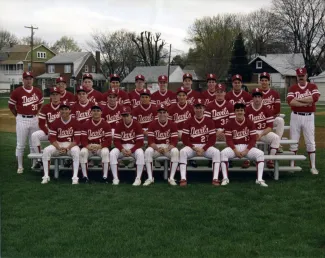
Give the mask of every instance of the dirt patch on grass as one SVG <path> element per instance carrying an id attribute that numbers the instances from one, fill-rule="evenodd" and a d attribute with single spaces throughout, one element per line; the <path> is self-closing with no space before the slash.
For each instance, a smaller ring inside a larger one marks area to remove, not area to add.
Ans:
<path id="1" fill-rule="evenodd" d="M 316 112 L 316 115 L 320 115 L 323 116 L 324 115 L 325 117 L 325 111 L 320 111 L 322 112 Z"/>

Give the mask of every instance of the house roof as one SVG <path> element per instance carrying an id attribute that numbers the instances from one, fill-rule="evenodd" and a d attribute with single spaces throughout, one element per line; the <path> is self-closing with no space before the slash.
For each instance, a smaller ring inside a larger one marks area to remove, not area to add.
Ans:
<path id="1" fill-rule="evenodd" d="M 30 45 L 15 45 L 11 47 L 3 47 L 1 50 L 1 52 L 11 52 L 9 53 L 16 52 L 24 52 L 25 54 L 30 51 Z"/>
<path id="2" fill-rule="evenodd" d="M 296 76 L 296 74 L 295 70 L 300 67 L 304 67 L 305 66 L 304 59 L 302 53 L 295 53 L 291 54 L 268 54 L 265 56 L 259 56 L 255 57 L 252 61 L 249 62 L 249 64 L 253 63 L 256 59 L 260 59 L 266 63 L 271 66 L 281 74 L 283 75 L 292 76 Z"/>
<path id="3" fill-rule="evenodd" d="M 43 74 L 42 74 L 36 77 L 38 79 L 51 79 L 60 77 L 60 73 L 45 73 Z"/>
<path id="4" fill-rule="evenodd" d="M 145 78 L 147 82 L 157 82 L 160 75 L 167 75 L 168 73 L 168 66 L 149 66 L 147 67 L 139 66 L 135 68 L 134 69 L 134 70 L 123 79 L 122 83 L 134 83 L 136 75 L 142 74 Z M 178 66 L 170 66 L 170 76 L 174 73 L 177 68 L 181 68 Z"/>
<path id="5" fill-rule="evenodd" d="M 316 76 L 310 77 L 308 78 L 311 80 L 317 82 L 325 82 L 325 71 Z"/>
<path id="6" fill-rule="evenodd" d="M 7 65 L 11 64 L 15 64 L 22 63 L 22 60 L 14 60 L 6 59 L 8 60 L 0 61 L 0 64 L 9 64 Z"/>
<path id="7" fill-rule="evenodd" d="M 93 80 L 97 81 L 102 80 L 106 80 L 105 76 L 101 73 L 89 73 L 87 74 L 91 74 L 93 78 Z M 84 72 L 83 74 L 85 74 Z"/>

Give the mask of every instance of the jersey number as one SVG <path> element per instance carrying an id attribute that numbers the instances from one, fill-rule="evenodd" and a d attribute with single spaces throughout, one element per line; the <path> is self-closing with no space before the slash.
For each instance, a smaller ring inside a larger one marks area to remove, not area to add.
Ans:
<path id="1" fill-rule="evenodd" d="M 266 128 L 266 124 L 264 123 L 259 123 L 257 127 L 258 130 L 265 129 Z"/>
<path id="2" fill-rule="evenodd" d="M 72 141 L 71 137 L 67 137 L 67 139 L 69 142 L 73 142 Z"/>
<path id="3" fill-rule="evenodd" d="M 223 125 L 227 124 L 228 120 L 228 118 L 224 118 L 226 119 L 221 119 L 221 125 Z"/>
<path id="4" fill-rule="evenodd" d="M 208 136 L 201 136 L 201 142 L 204 143 L 208 141 Z"/>
<path id="5" fill-rule="evenodd" d="M 32 109 L 33 111 L 38 110 L 38 105 L 36 104 L 32 104 Z"/>

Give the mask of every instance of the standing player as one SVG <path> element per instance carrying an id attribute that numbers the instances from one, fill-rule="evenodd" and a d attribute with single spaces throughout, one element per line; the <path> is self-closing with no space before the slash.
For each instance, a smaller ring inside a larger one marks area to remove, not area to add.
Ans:
<path id="1" fill-rule="evenodd" d="M 298 82 L 297 84 L 290 87 L 287 96 L 287 101 L 290 106 L 292 111 L 290 121 L 290 138 L 299 142 L 301 131 L 303 132 L 305 142 L 307 151 L 309 155 L 311 170 L 310 168 L 310 172 L 315 175 L 319 173 L 316 167 L 316 154 L 315 133 L 314 114 L 316 110 L 315 104 L 319 99 L 320 93 L 316 85 L 312 83 L 307 83 L 307 72 L 306 68 L 300 68 L 296 70 Z M 298 144 L 293 144 L 290 146 L 290 150 L 296 153 L 298 149 Z M 293 161 L 291 166 L 294 166 Z"/>
<path id="2" fill-rule="evenodd" d="M 117 92 L 118 96 L 118 103 L 121 105 L 127 105 L 131 106 L 131 104 L 128 93 L 120 89 L 120 76 L 116 74 L 111 74 L 110 77 L 110 88 L 113 89 Z M 107 92 L 103 94 L 103 103 L 101 104 L 106 104 L 107 98 Z"/>
<path id="3" fill-rule="evenodd" d="M 176 148 L 178 140 L 177 128 L 176 124 L 168 119 L 167 109 L 165 105 L 161 104 L 158 108 L 158 120 L 154 121 L 149 125 L 148 134 L 148 147 L 145 152 L 145 161 L 148 177 L 148 178 L 143 185 L 146 186 L 151 184 L 155 181 L 152 175 L 152 166 L 153 158 L 156 158 L 160 156 L 165 156 L 171 158 L 171 173 L 170 177 L 168 181 L 170 185 L 177 185 L 174 179 L 179 160 L 179 152 L 177 148 Z"/>
<path id="4" fill-rule="evenodd" d="M 78 101 L 73 105 L 71 109 L 71 113 L 72 117 L 76 119 L 78 122 L 83 123 L 91 117 L 91 108 L 94 103 L 89 101 L 87 97 L 87 92 L 85 88 L 86 87 L 80 86 L 77 89 L 77 93 Z"/>
<path id="5" fill-rule="evenodd" d="M 61 95 L 61 97 L 60 101 L 63 102 L 67 102 L 71 105 L 75 104 L 76 98 L 72 92 L 66 91 L 67 86 L 66 83 L 66 79 L 63 77 L 61 76 L 56 79 L 56 87 L 58 88 Z"/>
<path id="6" fill-rule="evenodd" d="M 82 126 L 81 137 L 81 144 L 83 147 L 80 152 L 80 163 L 82 171 L 83 176 L 83 180 L 85 183 L 89 183 L 88 172 L 88 158 L 92 156 L 100 156 L 102 161 L 103 173 L 103 182 L 108 183 L 107 181 L 109 161 L 109 149 L 108 149 L 111 145 L 112 140 L 111 137 L 111 128 L 105 119 L 101 117 L 102 113 L 101 107 L 98 105 L 93 105 L 91 109 L 91 119 L 87 120 Z"/>
<path id="7" fill-rule="evenodd" d="M 142 75 L 140 74 L 135 77 L 135 88 L 133 91 L 129 92 L 129 98 L 131 103 L 131 107 L 133 108 L 137 107 L 140 103 L 140 95 L 144 88 L 145 82 L 145 77 Z"/>
<path id="8" fill-rule="evenodd" d="M 118 159 L 124 157 L 134 157 L 136 161 L 136 178 L 133 184 L 135 186 L 141 185 L 141 178 L 144 165 L 144 153 L 141 147 L 143 146 L 144 142 L 144 137 L 143 132 L 141 126 L 137 121 L 132 119 L 131 112 L 131 108 L 128 106 L 124 106 L 121 114 L 122 116 L 122 122 L 118 122 L 115 132 L 114 140 L 114 144 L 115 148 L 110 152 L 110 164 L 113 177 L 113 185 L 118 185 L 119 181 L 117 173 L 117 169 Z"/>
<path id="9" fill-rule="evenodd" d="M 31 136 L 35 131 L 39 130 L 37 114 L 43 103 L 43 98 L 41 90 L 37 88 L 33 87 L 33 74 L 30 72 L 23 72 L 23 86 L 19 87 L 12 92 L 9 99 L 8 104 L 9 109 L 16 118 L 16 133 L 17 137 L 16 154 L 17 159 L 18 163 L 18 168 L 17 173 L 19 174 L 23 173 L 23 158 L 26 141 L 27 137 L 29 140 L 30 152 L 35 152 L 37 147 L 32 145 Z"/>
<path id="10" fill-rule="evenodd" d="M 83 76 L 83 80 L 82 85 L 86 91 L 88 100 L 93 103 L 99 103 L 103 102 L 103 94 L 93 88 L 93 77 L 91 74 L 87 73 L 86 72 Z M 76 101 L 78 101 L 77 99 Z M 78 99 L 78 96 L 77 97 Z"/>
<path id="11" fill-rule="evenodd" d="M 270 150 L 269 155 L 275 155 L 280 145 L 280 137 L 276 134 L 272 132 L 273 128 L 273 122 L 274 120 L 272 111 L 268 107 L 263 104 L 263 93 L 259 91 L 256 91 L 252 93 L 253 100 L 250 106 L 246 108 L 246 116 L 252 121 L 253 121 L 257 130 L 257 141 L 259 140 L 264 142 L 270 144 Z M 274 162 L 270 159 L 267 163 L 267 168 L 274 168 Z"/>
<path id="12" fill-rule="evenodd" d="M 201 93 L 198 92 L 194 90 L 192 90 L 192 86 L 193 80 L 192 74 L 187 73 L 183 75 L 183 85 L 185 89 L 187 92 L 187 102 L 192 105 L 193 105 L 196 99 L 202 98 Z"/>
<path id="13" fill-rule="evenodd" d="M 202 98 L 205 99 L 205 104 L 206 106 L 211 102 L 215 100 L 215 96 L 217 83 L 216 81 L 217 79 L 215 74 L 208 74 L 207 77 L 207 86 L 208 86 L 207 90 L 202 93 Z"/>
<path id="14" fill-rule="evenodd" d="M 49 172 L 49 168 L 50 164 L 51 156 L 56 155 L 67 155 L 72 156 L 73 162 L 73 171 L 72 184 L 78 184 L 78 178 L 79 158 L 80 150 L 78 146 L 80 142 L 80 124 L 70 115 L 71 111 L 69 103 L 64 102 L 60 104 L 60 118 L 56 119 L 53 123 L 49 131 L 49 140 L 51 144 L 44 149 L 42 158 L 44 171 L 44 175 L 42 179 L 42 184 L 46 184 L 50 181 Z"/>
<path id="15" fill-rule="evenodd" d="M 197 99 L 194 104 L 194 110 L 195 114 L 185 125 L 182 136 L 182 140 L 185 146 L 185 147 L 180 150 L 180 169 L 181 177 L 180 186 L 187 186 L 186 172 L 187 160 L 195 156 L 204 156 L 212 159 L 213 165 L 213 178 L 212 185 L 220 185 L 218 178 L 219 171 L 220 167 L 220 154 L 219 150 L 213 147 L 216 141 L 216 135 L 215 130 L 214 123 L 211 118 L 204 116 L 204 112 L 205 108 L 203 99 Z"/>
<path id="16" fill-rule="evenodd" d="M 221 151 L 221 166 L 222 170 L 223 178 L 221 185 L 224 186 L 229 184 L 228 173 L 228 165 L 227 167 L 228 160 L 236 157 L 241 158 L 245 157 L 256 160 L 257 166 L 257 178 L 256 183 L 264 187 L 268 186 L 262 178 L 263 177 L 264 161 L 264 152 L 254 147 L 256 143 L 256 131 L 254 123 L 249 119 L 245 117 L 245 103 L 236 103 L 234 106 L 235 118 L 230 119 L 226 126 L 225 132 L 226 138 L 227 147 Z"/>
<path id="17" fill-rule="evenodd" d="M 176 94 L 173 92 L 169 90 L 167 90 L 167 85 L 168 77 L 165 75 L 160 75 L 158 78 L 158 80 L 159 90 L 153 93 L 151 97 L 151 103 L 158 106 L 158 105 L 162 104 L 166 106 L 170 106 L 172 104 L 176 103 Z"/>

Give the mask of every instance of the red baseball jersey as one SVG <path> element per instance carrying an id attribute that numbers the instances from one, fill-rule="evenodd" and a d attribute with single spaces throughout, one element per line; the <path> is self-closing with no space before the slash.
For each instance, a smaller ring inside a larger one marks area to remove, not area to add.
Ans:
<path id="1" fill-rule="evenodd" d="M 120 150 L 124 149 L 123 148 L 122 144 L 135 144 L 133 148 L 130 150 L 133 152 L 137 149 L 142 147 L 144 144 L 144 138 L 143 131 L 141 126 L 137 121 L 132 119 L 131 124 L 127 125 L 122 121 L 117 123 L 114 136 L 114 146 Z"/>
<path id="2" fill-rule="evenodd" d="M 89 144 L 101 144 L 102 147 L 110 147 L 112 139 L 111 127 L 104 118 L 101 118 L 100 121 L 96 122 L 92 119 L 87 120 L 86 122 L 82 124 L 81 137 L 81 145 L 85 147 Z"/>
<path id="3" fill-rule="evenodd" d="M 196 146 L 193 144 L 204 144 L 204 146 L 202 147 L 205 151 L 210 147 L 214 145 L 216 141 L 216 135 L 214 123 L 212 119 L 204 116 L 200 120 L 198 119 L 194 116 L 195 117 L 190 118 L 186 124 L 185 124 L 182 135 L 182 140 L 184 144 L 184 145 L 192 147 Z"/>
<path id="4" fill-rule="evenodd" d="M 168 90 L 164 93 L 158 90 L 159 91 L 154 92 L 151 96 L 151 103 L 155 105 L 158 105 L 163 104 L 168 107 L 169 106 L 172 104 L 176 103 L 176 94 L 173 92 L 169 90 Z"/>
<path id="5" fill-rule="evenodd" d="M 256 109 L 252 106 L 254 105 L 249 105 L 251 106 L 247 107 L 245 112 L 247 117 L 252 121 L 253 121 L 257 130 L 263 130 L 269 127 L 272 129 L 273 129 L 273 125 L 274 119 L 272 112 L 267 106 L 261 105 L 260 108 Z"/>
<path id="6" fill-rule="evenodd" d="M 117 100 L 119 104 L 123 106 L 124 105 L 131 105 L 131 104 L 128 93 L 124 91 L 119 89 L 115 89 L 115 91 L 118 95 L 118 96 Z M 108 93 L 106 91 L 103 95 L 103 99 L 102 104 L 104 104 L 104 106 L 107 102 Z"/>
<path id="7" fill-rule="evenodd" d="M 35 87 L 31 87 L 31 89 L 27 89 L 23 86 L 21 86 L 14 90 L 10 95 L 10 97 L 8 103 L 8 107 L 12 109 L 13 108 L 15 107 L 17 111 L 17 114 L 28 115 L 37 115 L 38 112 L 41 107 L 43 102 L 44 102 L 41 90 Z"/>
<path id="8" fill-rule="evenodd" d="M 133 119 L 137 120 L 144 130 L 148 128 L 150 123 L 156 119 L 157 119 L 157 110 L 156 106 L 152 104 L 146 105 L 144 105 L 140 104 L 139 106 L 132 110 L 132 113 Z"/>
<path id="9" fill-rule="evenodd" d="M 61 95 L 60 97 L 60 101 L 62 102 L 66 102 L 70 104 L 71 105 L 72 105 L 79 100 L 76 100 L 76 98 L 74 94 L 68 91 L 66 91 L 62 94 L 59 95 Z"/>
<path id="10" fill-rule="evenodd" d="M 87 91 L 87 97 L 90 102 L 95 103 L 103 103 L 103 94 L 100 92 L 94 89 L 89 90 L 91 91 Z M 78 102 L 78 98 L 77 93 L 75 97 L 75 102 Z"/>
<path id="11" fill-rule="evenodd" d="M 280 96 L 278 92 L 272 89 L 265 90 L 259 89 L 254 89 L 253 88 L 252 93 L 258 91 L 259 91 L 263 93 L 263 104 L 268 107 L 271 111 L 273 116 L 274 116 L 280 113 L 281 107 L 281 103 Z"/>
<path id="12" fill-rule="evenodd" d="M 202 98 L 202 97 L 201 93 L 191 89 L 192 90 L 187 91 L 187 102 L 192 105 L 193 105 L 195 100 L 201 98 Z"/>
<path id="13" fill-rule="evenodd" d="M 303 107 L 299 107 L 291 106 L 291 110 L 295 112 L 314 112 L 316 111 L 316 107 L 315 103 L 319 100 L 320 94 L 318 88 L 315 84 L 311 83 L 307 83 L 307 85 L 303 87 L 302 87 L 298 84 L 299 85 L 294 85 L 290 87 L 287 95 L 287 101 L 289 105 L 291 101 L 295 98 L 299 100 L 300 99 L 305 97 L 312 96 L 312 97 L 314 101 L 311 106 Z"/>
<path id="14" fill-rule="evenodd" d="M 110 124 L 111 128 L 115 129 L 116 128 L 116 124 L 122 119 L 121 114 L 123 107 L 120 105 L 116 103 L 115 107 L 112 107 L 108 105 L 103 106 L 102 111 L 102 117 Z"/>
<path id="15" fill-rule="evenodd" d="M 205 105 L 207 106 L 209 103 L 214 101 L 216 97 L 215 96 L 215 92 L 212 93 L 208 90 L 205 91 L 201 93 L 203 94 L 201 94 L 203 99 L 205 100 Z"/>
<path id="16" fill-rule="evenodd" d="M 149 126 L 148 131 L 148 145 L 149 147 L 152 143 L 159 144 L 169 144 L 173 146 L 176 146 L 178 141 L 178 136 L 177 127 L 175 123 L 173 121 L 167 120 L 165 124 L 161 124 L 158 120 L 152 122 Z"/>
<path id="17" fill-rule="evenodd" d="M 91 118 L 91 107 L 92 107 L 94 103 L 88 100 L 86 104 L 82 104 L 79 102 L 75 103 L 71 108 L 71 114 L 78 122 L 83 123 L 88 119 Z"/>
<path id="18" fill-rule="evenodd" d="M 229 120 L 229 119 L 234 117 L 234 109 L 233 105 L 225 100 L 221 102 L 215 100 L 207 105 L 205 112 L 205 116 L 209 117 L 214 121 L 216 130 L 217 129 L 224 129 Z"/>
<path id="19" fill-rule="evenodd" d="M 134 108 L 138 106 L 139 104 L 140 106 L 140 95 L 142 91 L 143 93 L 143 90 L 137 91 L 139 90 L 134 89 L 136 90 L 134 90 L 130 92 L 129 93 L 129 97 L 131 104 L 132 108 Z"/>
<path id="20" fill-rule="evenodd" d="M 236 118 L 231 118 L 227 124 L 225 128 L 226 143 L 230 148 L 235 149 L 235 145 L 242 144 L 248 144 L 247 148 L 250 149 L 255 146 L 256 142 L 256 131 L 255 127 L 254 122 L 247 118 L 243 118 L 245 119 L 239 123 Z"/>
<path id="21" fill-rule="evenodd" d="M 49 141 L 52 143 L 56 141 L 59 142 L 75 142 L 78 146 L 80 142 L 81 128 L 81 127 L 78 121 L 71 116 L 70 115 L 70 119 L 66 122 L 63 122 L 61 118 L 55 120 L 49 130 Z"/>
<path id="22" fill-rule="evenodd" d="M 38 119 L 39 117 L 39 128 L 46 134 L 48 134 L 48 130 L 51 126 L 51 125 L 56 119 L 60 117 L 60 108 L 59 110 L 60 104 L 56 105 L 55 105 L 52 103 L 48 103 L 43 106 L 40 111 L 39 114 Z"/>
<path id="23" fill-rule="evenodd" d="M 252 99 L 251 95 L 247 92 L 243 90 L 240 91 L 240 93 L 236 94 L 233 90 L 227 93 L 226 92 L 225 99 L 228 101 L 233 105 L 237 103 L 242 103 L 246 105 L 247 106 L 251 104 Z"/>
<path id="24" fill-rule="evenodd" d="M 193 106 L 192 106 L 186 102 L 186 104 L 182 106 L 180 105 L 178 104 L 180 103 L 172 104 L 168 109 L 168 119 L 171 120 L 176 123 L 178 130 L 182 130 L 184 127 L 184 123 L 186 123 L 193 115 L 194 117 L 194 111 Z"/>

